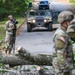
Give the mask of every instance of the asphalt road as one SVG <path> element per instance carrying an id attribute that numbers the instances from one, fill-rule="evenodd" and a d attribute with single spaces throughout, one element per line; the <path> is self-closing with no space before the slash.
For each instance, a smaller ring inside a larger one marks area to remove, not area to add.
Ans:
<path id="1" fill-rule="evenodd" d="M 26 24 L 25 27 L 23 28 L 23 30 L 20 35 L 17 37 L 17 40 L 16 40 L 16 49 L 17 47 L 21 46 L 23 47 L 30 52 L 34 54 L 52 54 L 53 52 L 55 50 L 53 49 L 53 41 L 52 41 L 53 40 L 53 34 L 54 34 L 55 30 L 51 32 L 50 31 L 45 31 L 45 30 L 44 31 L 39 31 L 39 30 L 38 31 L 35 30 L 35 31 L 29 33 L 27 32 L 27 27 L 26 27 Z M 68 3 L 67 6 L 68 8 L 71 8 L 71 6 Z M 63 10 L 65 7 L 62 7 L 61 5 L 60 9 Z M 55 7 L 54 8 L 56 7 L 54 4 Z M 55 3 L 54 3 L 55 4 Z M 60 6 L 60 5 L 59 5 Z M 63 5 L 64 6 L 64 5 Z M 69 7 L 68 6 L 69 6 Z M 58 8 L 58 7 L 57 7 Z M 59 10 L 59 9 L 58 9 Z"/>
<path id="2" fill-rule="evenodd" d="M 22 32 L 21 33 L 17 38 L 16 43 L 16 47 L 22 46 L 23 47 L 30 52 L 34 54 L 52 54 L 54 50 L 53 49 L 53 43 L 52 39 L 53 37 L 54 31 L 51 32 L 44 29 L 45 30 L 40 29 L 43 31 L 38 30 L 37 32 L 37 29 L 32 31 L 33 32 L 27 32 L 27 28 L 25 24 L 25 27 L 24 27 Z"/>

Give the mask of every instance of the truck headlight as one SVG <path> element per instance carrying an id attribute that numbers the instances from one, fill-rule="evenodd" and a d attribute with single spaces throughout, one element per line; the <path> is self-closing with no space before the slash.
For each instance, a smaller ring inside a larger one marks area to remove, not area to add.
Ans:
<path id="1" fill-rule="evenodd" d="M 52 18 L 48 18 L 48 20 L 52 20 Z"/>
<path id="2" fill-rule="evenodd" d="M 31 22 L 31 19 L 28 19 L 27 22 Z"/>
<path id="3" fill-rule="evenodd" d="M 47 22 L 46 18 L 44 21 L 45 22 Z"/>
<path id="4" fill-rule="evenodd" d="M 30 21 L 29 17 L 28 20 L 29 21 Z"/>
<path id="5" fill-rule="evenodd" d="M 35 20 L 31 21 L 34 23 L 37 21 Z"/>

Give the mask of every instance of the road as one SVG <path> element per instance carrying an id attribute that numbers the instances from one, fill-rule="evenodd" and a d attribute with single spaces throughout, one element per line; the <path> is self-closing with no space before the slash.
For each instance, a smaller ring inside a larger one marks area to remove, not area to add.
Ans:
<path id="1" fill-rule="evenodd" d="M 32 32 L 28 33 L 26 28 L 27 28 L 25 24 L 25 28 L 24 26 L 23 30 L 19 36 L 18 35 L 16 42 L 17 40 L 16 45 L 16 47 L 22 46 L 23 47 L 30 52 L 34 54 L 34 53 L 37 54 L 52 54 L 53 52 L 53 43 L 52 39 L 54 32 L 55 31 L 50 32 L 50 31 L 43 30 L 45 31 L 36 31 L 36 30 Z"/>
<path id="2" fill-rule="evenodd" d="M 24 47 L 25 49 L 34 54 L 52 54 L 54 52 L 53 45 L 53 40 L 52 42 L 53 35 L 55 31 L 49 32 L 51 31 L 34 31 L 29 33 L 27 32 L 27 28 L 25 24 L 25 27 L 24 27 L 22 32 L 21 33 L 17 38 L 16 43 L 16 48 L 20 46 Z M 61 8 L 56 10 L 61 10 L 59 9 L 64 10 L 65 9 L 64 5 L 66 4 L 63 5 L 62 3 L 60 7 L 60 4 L 61 3 L 53 3 L 55 7 L 54 8 L 56 7 L 55 5 L 55 4 L 59 6 L 57 6 L 57 8 L 59 7 Z M 68 3 L 66 7 L 69 8 L 71 7 Z M 59 4 L 59 5 L 58 5 L 58 4 Z"/>

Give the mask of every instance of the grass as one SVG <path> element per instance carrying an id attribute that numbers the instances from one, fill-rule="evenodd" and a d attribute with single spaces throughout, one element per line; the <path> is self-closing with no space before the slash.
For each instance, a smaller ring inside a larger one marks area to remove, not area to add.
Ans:
<path id="1" fill-rule="evenodd" d="M 21 25 L 25 18 L 19 18 L 15 19 L 18 21 L 17 27 L 19 27 Z"/>
<path id="2" fill-rule="evenodd" d="M 75 3 L 71 3 L 71 4 L 75 9 Z"/>
<path id="3" fill-rule="evenodd" d="M 4 40 L 3 39 L 5 36 L 5 30 L 3 26 L 0 26 L 0 40 Z"/>
<path id="4" fill-rule="evenodd" d="M 73 0 L 69 0 L 70 3 L 75 3 L 75 1 Z"/>
<path id="5" fill-rule="evenodd" d="M 7 20 L 6 18 L 5 20 L 0 22 L 0 40 L 2 40 L 5 36 L 6 31 L 5 30 L 5 24 Z M 17 17 L 16 19 L 18 22 L 17 27 L 19 27 L 21 25 L 25 18 Z"/>

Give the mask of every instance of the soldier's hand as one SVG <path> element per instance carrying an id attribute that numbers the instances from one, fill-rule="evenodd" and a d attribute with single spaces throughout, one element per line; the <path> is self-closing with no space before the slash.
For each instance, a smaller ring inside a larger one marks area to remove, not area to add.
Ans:
<path id="1" fill-rule="evenodd" d="M 14 27 L 11 28 L 14 29 Z"/>

